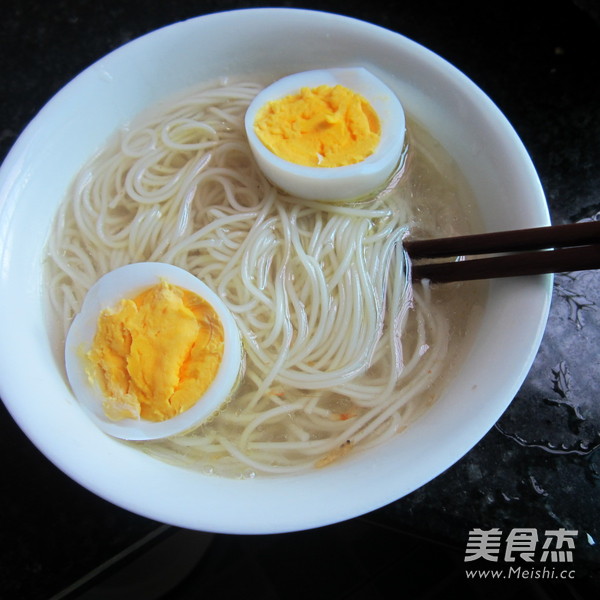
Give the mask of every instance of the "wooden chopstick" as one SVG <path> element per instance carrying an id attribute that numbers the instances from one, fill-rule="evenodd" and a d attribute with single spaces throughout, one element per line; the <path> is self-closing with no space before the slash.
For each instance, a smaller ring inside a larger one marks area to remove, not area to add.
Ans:
<path id="1" fill-rule="evenodd" d="M 434 282 L 466 281 L 471 280 L 542 274 L 546 273 L 567 272 L 600 268 L 600 244 L 595 244 L 570 248 L 513 254 L 486 258 L 447 262 L 413 265 L 412 270 L 412 280 L 428 279 Z"/>
<path id="2" fill-rule="evenodd" d="M 403 244 L 413 262 L 425 258 L 456 257 L 467 257 L 471 255 L 510 253 L 502 256 L 432 263 L 413 263 L 412 272 L 413 280 L 427 279 L 437 282 L 458 281 L 594 269 L 600 268 L 600 221 L 553 226 L 426 240 L 406 240 Z"/>
<path id="3" fill-rule="evenodd" d="M 600 243 L 600 221 L 589 222 L 514 230 L 425 240 L 405 240 L 404 246 L 412 259 L 469 255 L 563 247 Z"/>

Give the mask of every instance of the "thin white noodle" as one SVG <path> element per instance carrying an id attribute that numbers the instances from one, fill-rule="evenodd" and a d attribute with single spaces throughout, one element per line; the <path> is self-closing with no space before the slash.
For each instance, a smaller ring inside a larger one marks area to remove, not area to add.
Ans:
<path id="1" fill-rule="evenodd" d="M 414 296 L 402 240 L 413 217 L 408 204 L 396 195 L 385 193 L 367 204 L 341 205 L 299 200 L 281 194 L 265 180 L 252 159 L 242 127 L 246 107 L 262 86 L 241 82 L 194 91 L 138 119 L 119 135 L 81 173 L 57 216 L 48 248 L 50 300 L 66 331 L 88 288 L 106 271 L 128 263 L 148 260 L 172 263 L 188 269 L 215 290 L 231 310 L 238 323 L 246 352 L 246 372 L 238 394 L 216 417 L 193 433 L 144 446 L 154 456 L 227 475 L 239 475 L 244 467 L 265 473 L 286 473 L 307 469 L 349 441 L 356 447 L 369 447 L 401 430 L 419 411 L 419 398 L 441 372 L 449 331 L 426 297 Z M 416 326 L 412 343 L 401 343 L 409 312 Z"/>

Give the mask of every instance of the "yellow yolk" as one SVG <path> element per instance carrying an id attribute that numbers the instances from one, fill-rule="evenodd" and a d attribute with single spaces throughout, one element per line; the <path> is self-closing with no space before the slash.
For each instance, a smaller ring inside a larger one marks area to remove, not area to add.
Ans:
<path id="1" fill-rule="evenodd" d="M 193 293 L 163 281 L 143 292 L 132 300 L 124 298 L 115 311 L 103 310 L 99 317 L 97 330 L 91 350 L 87 354 L 89 376 L 98 381 L 105 396 L 104 409 L 106 415 L 113 420 L 141 417 L 151 421 L 163 421 L 183 412 L 196 403 L 212 383 L 220 366 L 224 350 L 224 329 L 217 314 L 209 303 Z"/>
<path id="2" fill-rule="evenodd" d="M 315 88 L 304 88 L 298 93 L 268 103 L 258 111 L 254 126 L 255 132 L 263 144 L 272 152 L 281 158 L 297 164 L 306 166 L 335 167 L 351 165 L 362 161 L 374 152 L 380 140 L 380 125 L 378 116 L 367 100 L 342 85 L 332 86 L 322 85 Z"/>

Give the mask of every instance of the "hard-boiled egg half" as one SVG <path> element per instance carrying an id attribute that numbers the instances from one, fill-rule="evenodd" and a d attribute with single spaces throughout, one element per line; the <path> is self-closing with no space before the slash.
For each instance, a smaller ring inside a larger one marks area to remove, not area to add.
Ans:
<path id="1" fill-rule="evenodd" d="M 316 70 L 297 73 L 278 80 L 261 91 L 250 105 L 245 116 L 245 128 L 254 157 L 264 174 L 278 187 L 288 193 L 304 199 L 332 201 L 350 200 L 362 197 L 382 187 L 398 166 L 403 151 L 405 134 L 405 117 L 402 105 L 390 88 L 366 69 L 361 67 Z"/>
<path id="2" fill-rule="evenodd" d="M 209 418 L 228 400 L 238 380 L 242 358 L 241 340 L 235 320 L 220 298 L 200 280 L 183 269 L 163 263 L 137 263 L 118 268 L 101 277 L 90 289 L 68 332 L 65 348 L 65 362 L 68 379 L 77 400 L 101 429 L 112 436 L 130 440 L 145 440 L 163 438 L 190 430 Z"/>

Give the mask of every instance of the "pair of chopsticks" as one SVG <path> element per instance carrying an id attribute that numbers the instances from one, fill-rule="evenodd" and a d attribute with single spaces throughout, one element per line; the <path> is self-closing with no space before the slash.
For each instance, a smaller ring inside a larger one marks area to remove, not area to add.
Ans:
<path id="1" fill-rule="evenodd" d="M 413 262 L 412 277 L 414 281 L 425 279 L 435 282 L 460 281 L 596 269 L 600 268 L 600 220 L 566 225 L 562 225 L 425 240 L 404 240 L 404 247 Z M 440 258 L 455 257 L 454 261 L 423 263 L 422 259 Z M 466 258 L 487 254 L 496 255 L 483 258 Z"/>

